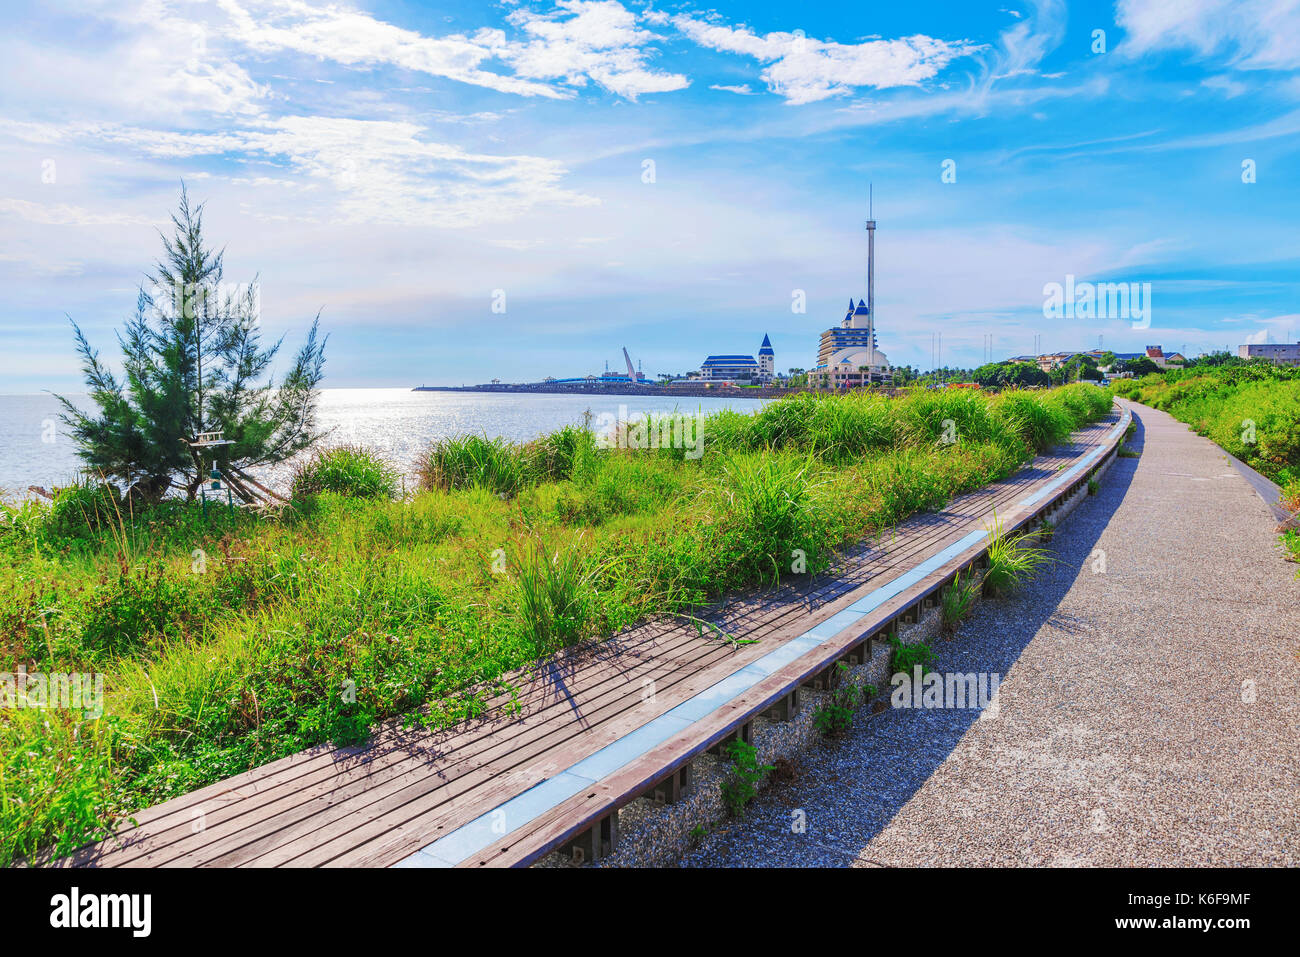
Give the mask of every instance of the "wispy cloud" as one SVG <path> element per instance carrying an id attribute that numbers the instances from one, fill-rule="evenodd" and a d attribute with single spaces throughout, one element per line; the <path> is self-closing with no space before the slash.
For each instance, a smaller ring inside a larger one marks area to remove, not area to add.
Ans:
<path id="1" fill-rule="evenodd" d="M 1199 57 L 1226 56 L 1230 65 L 1242 69 L 1293 69 L 1300 65 L 1300 4 L 1293 0 L 1187 0 L 1178 3 L 1164 0 L 1118 0 L 1115 20 L 1126 32 L 1127 38 L 1118 50 L 1130 57 L 1139 57 L 1154 51 L 1189 50 Z"/>
<path id="2" fill-rule="evenodd" d="M 807 37 L 801 32 L 771 32 L 761 36 L 745 25 L 733 26 L 717 18 L 681 15 L 672 18 L 675 26 L 692 41 L 710 49 L 747 56 L 764 64 L 761 77 L 770 91 L 784 97 L 791 104 L 809 103 L 867 88 L 881 89 L 902 86 L 913 86 L 932 78 L 954 59 L 974 52 L 979 46 L 964 40 L 949 41 L 918 35 L 889 40 L 877 39 L 849 45 Z"/>

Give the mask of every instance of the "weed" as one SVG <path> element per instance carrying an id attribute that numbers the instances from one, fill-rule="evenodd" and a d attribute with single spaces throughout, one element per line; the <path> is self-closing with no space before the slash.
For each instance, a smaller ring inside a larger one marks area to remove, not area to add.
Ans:
<path id="1" fill-rule="evenodd" d="M 774 770 L 774 765 L 759 765 L 756 750 L 753 746 L 737 738 L 724 748 L 723 753 L 732 765 L 721 787 L 724 805 L 731 817 L 741 817 L 749 803 L 757 795 L 757 789 L 769 772 Z"/>
<path id="2" fill-rule="evenodd" d="M 969 582 L 962 583 L 960 572 L 955 577 L 954 584 L 943 590 L 941 602 L 941 629 L 948 636 L 955 634 L 957 625 L 971 613 L 977 592 L 974 584 Z"/>
<path id="3" fill-rule="evenodd" d="M 1051 559 L 1043 549 L 1024 544 L 1027 534 L 1023 532 L 1009 535 L 1004 532 L 1000 521 L 995 514 L 994 527 L 989 535 L 987 550 L 988 568 L 984 580 L 984 589 L 991 596 L 1002 595 L 1035 575 L 1040 567 Z"/>
<path id="4" fill-rule="evenodd" d="M 891 647 L 890 666 L 890 674 L 906 673 L 910 674 L 916 666 L 921 666 L 923 674 L 929 672 L 931 664 L 936 660 L 936 656 L 927 643 L 923 642 L 904 644 L 896 635 L 890 634 L 889 643 Z"/>
<path id="5" fill-rule="evenodd" d="M 1038 533 L 1041 540 L 1045 542 L 1050 542 L 1054 537 L 1056 530 L 1056 525 L 1052 520 L 1044 518 L 1040 524 L 1038 529 Z"/>
<path id="6" fill-rule="evenodd" d="M 824 736 L 831 737 L 839 736 L 850 729 L 857 705 L 862 702 L 862 690 L 857 684 L 849 682 L 847 678 L 849 668 L 845 663 L 839 662 L 833 672 L 831 682 L 832 686 L 813 712 L 813 724 Z"/>
<path id="7" fill-rule="evenodd" d="M 585 556 L 580 535 L 577 540 L 550 553 L 536 538 L 517 552 L 517 613 L 524 629 L 540 653 L 575 643 L 585 636 L 590 627 L 596 603 L 595 580 L 603 569 L 593 567 Z"/>
<path id="8" fill-rule="evenodd" d="M 1094 497 L 1098 492 L 1100 488 L 1099 480 L 1094 477 L 1089 479 L 1087 485 L 1087 494 Z"/>
<path id="9" fill-rule="evenodd" d="M 420 486 L 427 490 L 457 490 L 479 487 L 510 498 L 535 480 L 535 476 L 524 450 L 502 438 L 490 439 L 476 434 L 440 440 L 431 447 L 419 469 Z"/>

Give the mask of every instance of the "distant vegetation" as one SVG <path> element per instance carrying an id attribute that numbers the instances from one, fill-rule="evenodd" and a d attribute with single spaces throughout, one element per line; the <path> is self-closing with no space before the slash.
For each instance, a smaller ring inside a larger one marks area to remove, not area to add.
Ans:
<path id="1" fill-rule="evenodd" d="M 1277 366 L 1262 360 L 1242 360 L 1227 353 L 1216 353 L 1185 369 L 1117 383 L 1116 393 L 1168 412 L 1281 486 L 1282 503 L 1293 512 L 1300 515 L 1300 368 Z M 1294 561 L 1300 562 L 1300 531 L 1283 529 L 1281 541 Z"/>
<path id="2" fill-rule="evenodd" d="M 1300 368 L 1280 367 L 1263 361 L 1197 365 L 1189 368 L 1116 383 L 1115 393 L 1168 412 L 1286 489 L 1291 498 L 1300 498 Z"/>
<path id="3" fill-rule="evenodd" d="M 952 496 L 1000 478 L 1109 408 L 1107 391 L 1080 384 L 1057 390 L 987 395 L 974 390 L 918 390 L 896 400 L 867 394 L 790 396 L 751 414 L 721 411 L 703 420 L 704 455 L 689 459 L 683 449 L 606 449 L 589 428 L 572 426 L 523 445 L 470 437 L 439 442 L 426 455 L 420 489 L 402 493 L 389 467 L 363 448 L 326 449 L 304 463 L 294 479 L 294 503 L 276 513 L 199 508 L 178 497 L 127 511 L 118 492 L 91 483 L 61 491 L 54 503 L 8 503 L 0 514 L 0 671 L 104 673 L 106 714 L 97 721 L 67 710 L 0 708 L 0 862 L 45 846 L 68 851 L 132 811 L 323 741 L 358 741 L 379 721 L 397 716 L 442 725 L 479 712 L 503 675 L 567 644 L 611 634 L 651 614 L 691 614 L 698 604 L 727 592 L 826 567 L 838 546 L 886 530 L 913 512 L 942 507 Z"/>

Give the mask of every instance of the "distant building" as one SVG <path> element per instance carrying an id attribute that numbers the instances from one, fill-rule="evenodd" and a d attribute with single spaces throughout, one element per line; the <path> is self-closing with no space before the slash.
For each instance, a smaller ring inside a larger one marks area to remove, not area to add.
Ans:
<path id="1" fill-rule="evenodd" d="M 1294 344 L 1286 343 L 1274 344 L 1270 343 L 1256 344 L 1244 344 L 1239 346 L 1238 354 L 1242 359 L 1263 358 L 1277 365 L 1294 366 L 1300 366 L 1300 341 Z"/>
<path id="2" fill-rule="evenodd" d="M 770 342 L 769 336 L 765 334 L 763 341 L 760 347 L 758 359 L 760 381 L 769 382 L 774 378 L 774 350 Z"/>
<path id="3" fill-rule="evenodd" d="M 752 355 L 711 355 L 701 365 L 700 378 L 708 380 L 720 380 L 751 379 L 758 375 L 758 364 Z"/>
<path id="4" fill-rule="evenodd" d="M 756 381 L 765 384 L 771 382 L 774 376 L 774 350 L 767 335 L 762 340 L 757 361 L 752 355 L 712 355 L 707 357 L 701 366 L 699 377 L 704 380 L 723 381 Z"/>
<path id="5" fill-rule="evenodd" d="M 1050 372 L 1067 364 L 1076 357 L 1083 356 L 1099 363 L 1108 350 L 1095 349 L 1082 352 L 1063 352 L 1038 355 L 1024 355 L 1012 357 L 1004 361 L 1035 364 L 1044 372 Z M 1161 370 L 1171 365 L 1181 365 L 1186 363 L 1185 357 L 1177 352 L 1165 354 L 1160 345 L 1146 346 L 1144 352 L 1125 353 L 1121 352 L 1111 352 L 1117 361 L 1129 361 L 1142 357 L 1151 359 Z"/>

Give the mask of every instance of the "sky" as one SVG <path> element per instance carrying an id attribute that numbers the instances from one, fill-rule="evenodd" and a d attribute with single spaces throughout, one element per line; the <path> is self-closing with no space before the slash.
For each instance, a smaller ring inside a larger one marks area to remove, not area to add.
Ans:
<path id="1" fill-rule="evenodd" d="M 779 370 L 814 366 L 818 339 L 866 289 L 866 218 L 875 215 L 878 343 L 894 363 L 931 368 L 940 336 L 944 366 L 1033 352 L 1096 348 L 1133 352 L 1153 344 L 1188 353 L 1300 338 L 1300 0 L 778 2 L 388 0 L 6 1 L 0 76 L 0 393 L 74 390 L 80 381 L 69 318 L 112 360 L 116 331 L 132 312 L 183 184 L 204 207 L 208 238 L 226 251 L 227 282 L 259 282 L 262 330 L 284 340 L 282 368 L 317 314 L 328 337 L 325 386 L 359 387 L 539 380 L 622 368 L 624 346 L 649 374 L 689 372 L 711 353 L 754 353 L 768 333 Z M 1049 316 L 1045 288 L 1068 279 L 1150 288 L 1149 317 Z"/>

